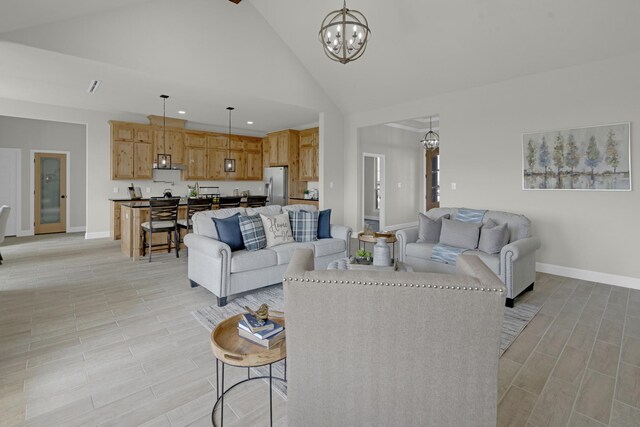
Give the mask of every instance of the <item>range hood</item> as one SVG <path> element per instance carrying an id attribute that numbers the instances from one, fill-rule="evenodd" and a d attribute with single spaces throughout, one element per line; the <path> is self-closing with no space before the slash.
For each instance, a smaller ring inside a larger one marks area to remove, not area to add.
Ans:
<path id="1" fill-rule="evenodd" d="M 171 168 L 164 168 L 158 167 L 158 164 L 154 162 L 153 165 L 153 169 L 156 170 L 167 170 L 165 171 L 176 170 L 180 171 L 186 169 L 186 165 L 182 164 L 173 164 L 172 163 Z"/>

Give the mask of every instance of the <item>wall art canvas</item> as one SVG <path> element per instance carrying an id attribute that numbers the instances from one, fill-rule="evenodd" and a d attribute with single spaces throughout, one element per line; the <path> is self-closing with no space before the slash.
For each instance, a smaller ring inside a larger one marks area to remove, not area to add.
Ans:
<path id="1" fill-rule="evenodd" d="M 626 123 L 523 134 L 523 189 L 528 190 L 584 190 L 607 191 L 631 191 L 630 158 L 630 123 Z"/>

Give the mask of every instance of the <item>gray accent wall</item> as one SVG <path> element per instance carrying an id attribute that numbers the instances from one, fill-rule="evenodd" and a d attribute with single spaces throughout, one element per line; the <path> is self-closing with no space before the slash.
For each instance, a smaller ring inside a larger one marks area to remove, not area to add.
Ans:
<path id="1" fill-rule="evenodd" d="M 375 207 L 376 167 L 376 157 L 365 157 L 364 160 L 365 167 L 364 172 L 364 214 L 366 218 L 373 217 L 379 217 L 379 210 Z"/>
<path id="2" fill-rule="evenodd" d="M 86 126 L 77 124 L 4 116 L 0 116 L 0 148 L 16 148 L 21 150 L 21 216 L 18 220 L 18 232 L 26 232 L 32 228 L 30 221 L 31 202 L 30 187 L 32 169 L 31 164 L 31 150 L 69 151 L 70 167 L 66 174 L 70 184 L 69 202 L 70 206 L 68 227 L 80 230 L 86 226 Z"/>

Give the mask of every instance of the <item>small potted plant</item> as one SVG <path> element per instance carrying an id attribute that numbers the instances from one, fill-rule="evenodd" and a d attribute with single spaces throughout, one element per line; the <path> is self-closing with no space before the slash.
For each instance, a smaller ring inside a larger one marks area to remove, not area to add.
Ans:
<path id="1" fill-rule="evenodd" d="M 309 199 L 311 198 L 310 191 L 307 189 L 303 191 L 303 195 L 304 199 Z"/>
<path id="2" fill-rule="evenodd" d="M 364 248 L 357 250 L 355 257 L 355 262 L 359 264 L 367 264 L 367 265 L 372 263 L 373 259 L 371 252 L 366 251 Z"/>

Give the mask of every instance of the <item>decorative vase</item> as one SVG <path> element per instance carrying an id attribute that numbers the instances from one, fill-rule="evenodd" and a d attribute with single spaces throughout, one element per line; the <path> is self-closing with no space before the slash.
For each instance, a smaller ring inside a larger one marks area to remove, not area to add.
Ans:
<path id="1" fill-rule="evenodd" d="M 379 237 L 375 240 L 377 242 L 374 247 L 373 262 L 373 266 L 391 266 L 390 249 L 387 244 L 387 240 L 386 237 Z"/>

